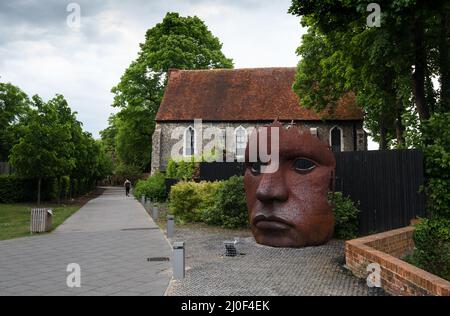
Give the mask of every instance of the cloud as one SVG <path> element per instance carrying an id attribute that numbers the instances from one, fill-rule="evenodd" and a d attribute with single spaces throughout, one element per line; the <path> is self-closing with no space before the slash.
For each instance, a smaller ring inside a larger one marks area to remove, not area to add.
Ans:
<path id="1" fill-rule="evenodd" d="M 107 126 L 107 118 L 114 109 L 110 106 L 114 98 L 110 92 L 111 88 L 118 83 L 123 72 L 136 57 L 139 49 L 139 43 L 144 42 L 146 30 L 160 22 L 168 11 L 178 12 L 182 15 L 196 15 L 206 22 L 209 28 L 222 42 L 225 55 L 233 59 L 237 68 L 250 67 L 295 66 L 298 61 L 294 51 L 300 42 L 301 35 L 304 31 L 300 26 L 298 17 L 287 14 L 291 0 L 272 1 L 268 0 L 160 0 L 156 1 L 132 0 L 127 1 L 113 0 L 80 0 L 72 1 L 50 0 L 18 0 L 0 2 L 0 81 L 9 81 L 25 90 L 29 95 L 38 94 L 48 100 L 57 93 L 63 94 L 68 100 L 71 107 L 78 112 L 78 119 L 83 122 L 86 129 L 98 137 L 99 131 Z M 81 6 L 81 27 L 77 29 L 69 28 L 66 22 L 68 14 L 67 5 L 73 1 Z"/>

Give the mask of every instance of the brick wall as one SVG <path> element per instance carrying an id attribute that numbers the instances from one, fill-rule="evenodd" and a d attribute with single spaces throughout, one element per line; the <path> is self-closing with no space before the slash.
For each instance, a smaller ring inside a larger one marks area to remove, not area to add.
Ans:
<path id="1" fill-rule="evenodd" d="M 429 295 L 450 296 L 450 282 L 409 264 L 399 259 L 413 250 L 414 246 L 412 238 L 414 228 L 412 226 L 403 228 L 348 241 L 347 241 L 345 250 L 347 267 L 357 276 L 365 279 L 369 273 L 365 270 L 370 263 L 378 263 L 381 268 L 381 285 L 385 291 L 393 295 L 418 296 Z"/>

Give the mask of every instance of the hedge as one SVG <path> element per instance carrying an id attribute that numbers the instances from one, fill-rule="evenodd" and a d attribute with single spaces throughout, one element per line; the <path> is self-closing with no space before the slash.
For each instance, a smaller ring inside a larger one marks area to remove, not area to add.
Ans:
<path id="1" fill-rule="evenodd" d="M 22 178 L 14 175 L 0 175 L 0 203 L 6 203 L 29 202 L 37 200 L 37 180 L 31 179 Z M 42 182 L 41 192 L 42 200 L 46 200 L 55 199 L 57 196 L 57 184 L 55 179 L 44 179 Z"/>
<path id="2" fill-rule="evenodd" d="M 149 199 L 156 202 L 164 202 L 166 199 L 165 176 L 161 173 L 157 173 L 145 180 L 139 180 L 136 185 L 133 191 L 134 196 L 139 200 L 143 194 Z"/>

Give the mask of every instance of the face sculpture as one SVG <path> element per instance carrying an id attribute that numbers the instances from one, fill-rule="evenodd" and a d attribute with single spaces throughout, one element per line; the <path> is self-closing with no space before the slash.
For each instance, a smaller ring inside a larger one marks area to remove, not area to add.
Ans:
<path id="1" fill-rule="evenodd" d="M 334 220 L 331 206 L 328 202 L 327 197 L 332 181 L 335 168 L 335 160 L 333 154 L 326 144 L 307 132 L 302 133 L 294 126 L 287 130 L 279 123 L 274 123 L 267 128 L 267 152 L 271 155 L 271 130 L 277 127 L 279 131 L 279 166 L 277 171 L 273 173 L 261 173 L 262 168 L 272 163 L 249 162 L 249 145 L 246 150 L 246 168 L 244 181 L 250 222 L 252 231 L 257 243 L 275 247 L 297 247 L 314 246 L 324 244 L 332 237 L 334 226 Z M 262 137 L 256 129 L 251 137 Z"/>

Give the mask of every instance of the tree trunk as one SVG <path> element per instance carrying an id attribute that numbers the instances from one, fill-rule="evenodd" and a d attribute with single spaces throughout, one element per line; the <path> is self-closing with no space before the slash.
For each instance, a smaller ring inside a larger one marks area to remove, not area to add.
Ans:
<path id="1" fill-rule="evenodd" d="M 412 76 L 413 84 L 413 92 L 415 99 L 416 107 L 421 121 L 429 120 L 430 114 L 428 105 L 426 101 L 425 90 L 425 78 L 426 56 L 424 44 L 424 24 L 423 17 L 419 15 L 418 17 L 416 14 L 413 30 L 413 40 L 414 62 L 415 67 L 414 72 Z"/>
<path id="2" fill-rule="evenodd" d="M 439 52 L 440 82 L 441 86 L 440 97 L 440 111 L 445 112 L 449 110 L 450 106 L 450 69 L 449 46 L 449 39 L 450 35 L 449 28 L 450 28 L 449 21 L 449 13 L 444 9 L 441 16 L 440 46 Z"/>
<path id="3" fill-rule="evenodd" d="M 388 149 L 387 142 L 387 130 L 386 125 L 383 118 L 380 121 L 380 135 L 379 150 L 386 150 Z"/>
<path id="4" fill-rule="evenodd" d="M 37 206 L 40 207 L 41 201 L 41 185 L 42 179 L 43 178 L 39 177 L 38 182 L 38 189 L 37 202 Z"/>

